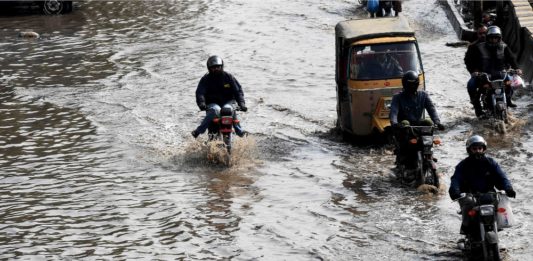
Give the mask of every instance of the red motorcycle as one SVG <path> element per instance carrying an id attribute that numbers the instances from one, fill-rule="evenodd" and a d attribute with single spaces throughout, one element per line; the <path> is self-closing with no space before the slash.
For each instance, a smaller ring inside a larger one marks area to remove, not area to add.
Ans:
<path id="1" fill-rule="evenodd" d="M 231 152 L 234 136 L 234 125 L 241 123 L 236 117 L 235 111 L 239 111 L 241 108 L 234 109 L 231 107 L 227 106 L 220 109 L 220 115 L 214 118 L 208 129 L 209 140 L 219 140 L 223 142 L 224 146 L 227 150 L 228 154 L 231 154 Z"/>

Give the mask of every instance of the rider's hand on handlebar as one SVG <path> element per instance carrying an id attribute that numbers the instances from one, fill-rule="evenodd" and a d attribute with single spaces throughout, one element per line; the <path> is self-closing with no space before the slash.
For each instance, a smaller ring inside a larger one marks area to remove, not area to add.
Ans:
<path id="1" fill-rule="evenodd" d="M 239 106 L 241 111 L 246 112 L 247 111 L 247 107 L 243 104 L 242 104 L 240 105 Z"/>
<path id="2" fill-rule="evenodd" d="M 202 103 L 197 106 L 199 107 L 201 111 L 203 111 L 207 110 L 207 107 L 205 103 Z"/>
<path id="3" fill-rule="evenodd" d="M 439 123 L 436 124 L 438 130 L 443 131 L 445 130 L 445 126 L 443 124 Z"/>
<path id="4" fill-rule="evenodd" d="M 453 193 L 454 194 L 450 194 L 451 199 L 454 201 L 458 200 L 459 199 L 463 198 L 467 195 L 464 193 L 457 194 Z"/>
<path id="5" fill-rule="evenodd" d="M 516 196 L 516 192 L 512 189 L 508 189 L 510 190 L 506 190 L 506 193 L 508 197 L 515 198 Z"/>

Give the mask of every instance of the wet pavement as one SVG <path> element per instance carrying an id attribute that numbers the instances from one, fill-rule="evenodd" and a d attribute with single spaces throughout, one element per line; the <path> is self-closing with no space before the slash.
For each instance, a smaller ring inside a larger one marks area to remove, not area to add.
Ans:
<path id="1" fill-rule="evenodd" d="M 462 255 L 454 244 L 460 237 L 458 207 L 447 196 L 426 194 L 401 186 L 392 175 L 394 156 L 388 147 L 345 144 L 335 131 L 334 26 L 339 21 L 366 15 L 354 1 L 202 1 L 101 1 L 77 2 L 72 13 L 53 17 L 30 13 L 0 16 L 0 112 L 0 259 L 61 260 L 65 259 L 162 260 L 234 259 L 239 260 L 460 260 Z M 469 75 L 463 65 L 464 47 L 453 48 L 444 44 L 458 41 L 439 3 L 413 0 L 404 2 L 404 12 L 417 32 L 429 91 L 448 130 L 438 133 L 445 143 L 435 149 L 439 170 L 447 187 L 456 164 L 465 157 L 464 140 L 473 133 L 483 134 L 489 142 L 489 152 L 507 172 L 517 191 L 517 199 L 512 201 L 518 225 L 499 234 L 508 260 L 523 260 L 531 257 L 532 171 L 528 164 L 532 156 L 530 88 L 517 94 L 518 109 L 513 110 L 513 126 L 505 136 L 498 134 L 485 123 L 475 119 L 464 87 Z M 189 134 L 203 116 L 195 104 L 194 91 L 201 76 L 206 73 L 205 62 L 211 54 L 221 55 L 225 61 L 225 69 L 235 75 L 243 87 L 249 111 L 241 114 L 244 127 L 253 134 L 238 141 L 231 168 L 208 161 L 216 153 L 201 141 L 193 141 Z M 41 39 L 19 39 L 18 33 L 26 30 L 39 32 Z"/>

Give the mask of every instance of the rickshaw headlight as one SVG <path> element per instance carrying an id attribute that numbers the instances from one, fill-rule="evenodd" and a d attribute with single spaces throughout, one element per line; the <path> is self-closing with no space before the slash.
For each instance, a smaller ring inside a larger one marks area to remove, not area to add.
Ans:
<path id="1" fill-rule="evenodd" d="M 389 110 L 391 109 L 391 105 L 392 101 L 390 100 L 385 100 L 384 103 L 384 108 L 385 110 Z"/>

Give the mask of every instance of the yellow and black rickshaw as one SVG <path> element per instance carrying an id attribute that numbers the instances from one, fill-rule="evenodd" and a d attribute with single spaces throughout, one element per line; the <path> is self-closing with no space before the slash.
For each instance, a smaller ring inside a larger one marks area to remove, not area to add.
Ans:
<path id="1" fill-rule="evenodd" d="M 357 19 L 340 22 L 336 25 L 336 73 L 337 95 L 337 126 L 343 133 L 352 137 L 363 136 L 368 136 L 374 133 L 383 133 L 386 127 L 390 125 L 389 119 L 390 105 L 393 94 L 402 90 L 401 80 L 403 73 L 412 70 L 419 73 L 420 83 L 419 89 L 425 89 L 424 73 L 419 49 L 414 30 L 410 26 L 405 16 L 371 19 Z"/>

